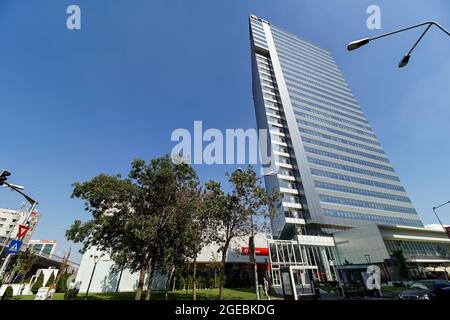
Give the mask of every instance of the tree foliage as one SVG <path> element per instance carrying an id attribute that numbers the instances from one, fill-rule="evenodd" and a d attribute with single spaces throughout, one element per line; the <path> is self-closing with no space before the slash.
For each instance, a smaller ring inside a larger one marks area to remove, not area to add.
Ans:
<path id="1" fill-rule="evenodd" d="M 67 290 L 67 282 L 69 275 L 69 274 L 65 272 L 60 275 L 56 284 L 56 292 L 59 293 L 65 293 Z"/>
<path id="2" fill-rule="evenodd" d="M 223 300 L 223 291 L 225 283 L 225 265 L 227 254 L 231 241 L 236 238 L 247 236 L 253 233 L 261 232 L 266 230 L 265 218 L 277 214 L 279 195 L 275 193 L 269 195 L 257 182 L 258 178 L 251 165 L 245 170 L 236 170 L 228 176 L 228 180 L 231 187 L 231 193 L 225 193 L 218 182 L 211 181 L 205 185 L 210 196 L 209 209 L 212 214 L 216 230 L 213 234 L 213 241 L 219 245 L 219 253 L 221 253 L 221 261 L 219 298 Z"/>
<path id="3" fill-rule="evenodd" d="M 14 273 L 17 273 L 18 276 L 21 276 L 22 280 L 27 276 L 36 260 L 36 257 L 31 249 L 28 249 L 24 252 L 20 252 L 18 257 L 14 266 Z"/>
<path id="4" fill-rule="evenodd" d="M 3 294 L 1 298 L 1 300 L 12 300 L 13 298 L 13 288 L 10 286 L 8 286 Z"/>
<path id="5" fill-rule="evenodd" d="M 167 155 L 147 162 L 139 159 L 133 161 L 127 178 L 117 175 L 101 174 L 88 181 L 74 184 L 72 197 L 84 200 L 86 210 L 92 217 L 84 222 L 77 219 L 66 233 L 67 239 L 83 244 L 83 252 L 94 246 L 100 251 L 107 252 L 116 263 L 117 267 L 139 273 L 136 299 L 141 299 L 143 290 L 146 284 L 147 288 L 146 300 L 150 298 L 154 274 L 157 272 L 168 275 L 166 287 L 167 291 L 177 269 L 181 269 L 189 261 L 194 261 L 194 279 L 196 267 L 196 258 L 203 247 L 212 242 L 218 243 L 222 257 L 221 280 L 221 296 L 225 279 L 224 269 L 227 250 L 232 239 L 249 234 L 252 229 L 257 232 L 263 224 L 259 223 L 252 224 L 250 217 L 268 215 L 270 206 L 274 203 L 274 197 L 267 195 L 257 183 L 256 174 L 250 166 L 246 171 L 232 173 L 228 178 L 233 192 L 229 194 L 223 192 L 219 183 L 210 180 L 202 190 L 195 169 L 182 162 L 174 162 Z M 204 282 L 192 279 L 195 299 L 195 284 Z"/>
<path id="6" fill-rule="evenodd" d="M 407 260 L 402 249 L 397 249 L 392 252 L 392 256 L 396 261 L 398 265 L 399 269 L 399 274 L 402 279 L 406 279 L 410 276 L 409 275 L 407 264 Z"/>
<path id="7" fill-rule="evenodd" d="M 100 250 L 110 253 L 112 258 L 122 266 L 133 272 L 139 272 L 139 281 L 136 299 L 140 299 L 144 285 L 145 276 L 148 272 L 147 298 L 150 298 L 151 287 L 154 273 L 158 271 L 167 271 L 192 256 L 193 251 L 189 246 L 193 237 L 189 230 L 190 223 L 196 208 L 199 182 L 195 172 L 191 167 L 184 163 L 175 163 L 167 156 L 151 160 L 149 163 L 139 159 L 132 162 L 129 178 L 124 179 L 119 175 L 112 176 L 103 174 L 83 183 L 75 183 L 72 197 L 84 200 L 86 209 L 93 217 L 86 222 L 76 221 L 66 233 L 68 239 L 77 242 L 82 242 L 84 251 L 95 245 Z"/>
<path id="8" fill-rule="evenodd" d="M 44 277 L 44 273 L 42 272 L 40 272 L 39 275 L 36 280 L 32 286 L 31 290 L 33 294 L 36 294 L 41 287 L 43 287 Z"/>
<path id="9" fill-rule="evenodd" d="M 45 287 L 49 287 L 55 283 L 55 276 L 54 272 L 52 272 L 49 277 L 45 286 Z"/>

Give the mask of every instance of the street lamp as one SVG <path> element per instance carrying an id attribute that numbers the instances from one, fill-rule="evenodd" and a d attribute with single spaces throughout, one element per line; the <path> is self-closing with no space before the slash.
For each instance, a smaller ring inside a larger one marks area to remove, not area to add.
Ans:
<path id="1" fill-rule="evenodd" d="M 436 210 L 450 203 L 450 201 L 448 201 L 438 206 L 434 207 L 433 206 L 433 211 L 437 218 L 444 231 L 445 231 L 448 237 L 450 238 L 450 229 L 448 229 L 444 226 L 437 213 Z"/>
<path id="2" fill-rule="evenodd" d="M 412 52 L 418 44 L 429 29 L 434 25 L 449 36 L 450 36 L 450 32 L 441 26 L 437 22 L 431 21 L 410 26 L 406 28 L 401 29 L 378 36 L 371 38 L 365 38 L 357 40 L 350 42 L 347 46 L 348 51 L 352 51 L 361 47 L 367 44 L 372 41 L 392 35 L 398 33 L 403 32 L 408 30 L 426 25 L 427 27 L 425 30 L 410 50 L 401 60 L 398 67 L 401 68 L 407 65 L 409 61 Z"/>
<path id="3" fill-rule="evenodd" d="M 250 217 L 251 227 L 251 235 L 249 238 L 249 257 L 250 263 L 253 263 L 254 271 L 254 276 L 256 295 L 257 300 L 261 300 L 260 299 L 258 284 L 258 275 L 257 270 L 256 255 L 254 237 L 254 230 L 253 213 Z M 256 182 L 257 181 L 267 176 L 277 175 L 277 170 L 273 170 L 260 176 L 256 178 Z M 243 169 L 239 167 L 236 171 L 240 173 L 244 173 Z"/>
<path id="4" fill-rule="evenodd" d="M 92 270 L 92 271 L 88 285 L 85 296 L 87 298 L 93 278 L 97 265 L 100 260 L 100 256 L 96 255 L 90 255 L 91 259 L 93 256 L 94 262 L 94 266 Z"/>

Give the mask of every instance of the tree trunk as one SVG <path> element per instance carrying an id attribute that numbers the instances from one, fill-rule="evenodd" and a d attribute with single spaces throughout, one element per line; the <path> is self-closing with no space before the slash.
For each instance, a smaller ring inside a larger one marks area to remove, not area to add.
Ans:
<path id="1" fill-rule="evenodd" d="M 117 285 L 116 288 L 115 293 L 118 293 L 119 292 L 120 284 L 121 281 L 124 268 L 122 267 L 120 271 L 120 272 Z"/>
<path id="2" fill-rule="evenodd" d="M 188 262 L 187 275 L 186 279 L 185 280 L 186 296 L 186 297 L 188 296 L 189 286 L 189 281 L 188 283 L 190 272 L 190 262 Z"/>
<path id="3" fill-rule="evenodd" d="M 175 266 L 172 266 L 168 275 L 168 277 L 166 281 L 165 296 L 165 300 L 168 300 L 168 292 L 170 288 L 170 283 L 172 278 L 174 274 L 175 268 Z"/>
<path id="4" fill-rule="evenodd" d="M 177 279 L 176 274 L 177 276 L 176 272 L 176 268 L 175 267 L 174 273 L 172 285 L 172 291 L 173 293 L 176 289 L 176 281 Z"/>
<path id="5" fill-rule="evenodd" d="M 138 284 L 135 297 L 135 300 L 141 300 L 144 283 L 147 266 L 145 265 L 143 265 L 140 270 Z"/>
<path id="6" fill-rule="evenodd" d="M 255 249 L 253 249 L 253 254 L 252 252 L 253 258 L 252 257 L 253 263 L 253 272 L 254 282 L 256 293 L 256 299 L 259 300 L 260 300 L 259 292 L 258 281 L 257 263 L 256 262 Z"/>
<path id="7" fill-rule="evenodd" d="M 195 300 L 196 300 L 197 296 L 196 291 L 196 280 L 197 262 L 197 257 L 195 257 L 193 263 L 193 290 L 192 299 Z"/>
<path id="8" fill-rule="evenodd" d="M 227 252 L 229 243 L 227 242 L 225 246 L 224 245 L 224 249 L 222 252 L 222 256 L 220 272 L 220 281 L 219 294 L 219 298 L 220 300 L 224 300 L 224 296 L 225 276 L 225 268 Z"/>
<path id="9" fill-rule="evenodd" d="M 146 296 L 145 298 L 146 300 L 150 300 L 151 298 L 152 287 L 154 275 L 155 269 L 155 264 L 153 263 L 151 263 L 151 267 L 148 280 Z"/>

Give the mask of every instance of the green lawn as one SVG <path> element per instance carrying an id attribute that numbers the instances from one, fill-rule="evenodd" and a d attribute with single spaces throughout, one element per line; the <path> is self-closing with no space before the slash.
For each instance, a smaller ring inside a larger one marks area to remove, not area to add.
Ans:
<path id="1" fill-rule="evenodd" d="M 242 288 L 230 289 L 226 288 L 224 291 L 224 296 L 225 300 L 256 300 L 256 295 L 253 288 Z M 134 300 L 135 292 L 121 292 L 119 293 L 93 293 L 88 295 L 87 300 Z M 203 289 L 201 290 L 197 290 L 197 300 L 211 300 L 218 299 L 219 289 Z M 172 292 L 169 292 L 169 300 L 192 300 L 192 291 L 187 292 L 185 291 L 176 291 Z M 152 294 L 152 300 L 160 300 L 164 299 L 164 293 L 155 291 Z M 16 297 L 15 300 L 34 300 L 34 295 Z M 53 300 L 63 300 L 64 294 L 62 293 L 56 293 Z M 78 300 L 82 300 L 86 298 L 82 292 L 77 298 Z"/>

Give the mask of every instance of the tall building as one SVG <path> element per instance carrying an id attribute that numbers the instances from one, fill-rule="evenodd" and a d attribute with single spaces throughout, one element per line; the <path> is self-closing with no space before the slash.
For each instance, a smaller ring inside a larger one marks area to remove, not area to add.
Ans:
<path id="1" fill-rule="evenodd" d="M 330 53 L 255 16 L 249 18 L 252 64 L 253 96 L 258 129 L 268 130 L 267 141 L 259 141 L 270 146 L 270 166 L 264 168 L 266 173 L 275 170 L 277 174 L 264 177 L 267 191 L 278 191 L 282 196 L 282 210 L 272 221 L 273 244 L 269 244 L 273 286 L 280 285 L 280 273 L 277 269 L 292 265 L 292 260 L 297 266 L 309 265 L 320 280 L 335 280 L 335 267 L 340 263 L 332 233 L 371 224 L 391 226 L 423 227 L 422 223 L 362 110 L 353 96 L 339 69 Z"/>
<path id="2" fill-rule="evenodd" d="M 269 131 L 273 162 L 279 175 L 266 178 L 266 188 L 280 191 L 283 196 L 283 214 L 272 221 L 274 235 L 287 240 L 298 234 L 324 234 L 339 230 L 371 223 L 423 227 L 422 223 L 362 110 L 356 101 L 330 53 L 292 34 L 286 32 L 255 16 L 250 16 L 250 23 L 253 75 L 253 93 L 258 127 Z"/>
<path id="3" fill-rule="evenodd" d="M 0 208 L 0 245 L 3 246 L 7 245 L 11 239 L 15 239 L 17 235 L 19 229 L 19 225 L 23 223 L 27 216 L 27 212 L 23 210 L 15 210 Z M 40 212 L 34 211 L 31 216 L 29 225 L 30 229 L 27 233 L 23 240 L 23 244 L 27 244 L 31 238 L 37 224 L 40 218 Z"/>

